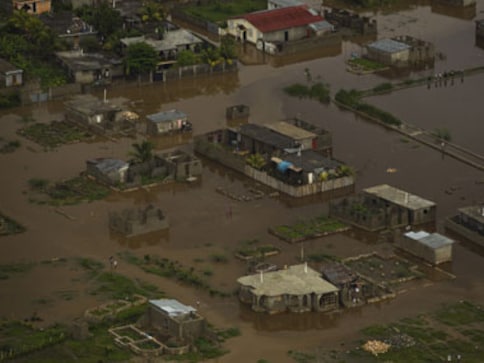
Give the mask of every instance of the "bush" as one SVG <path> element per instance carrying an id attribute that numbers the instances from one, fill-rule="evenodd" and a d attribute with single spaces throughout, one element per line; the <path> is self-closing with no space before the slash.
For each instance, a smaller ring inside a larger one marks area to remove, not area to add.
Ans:
<path id="1" fill-rule="evenodd" d="M 391 83 L 387 82 L 378 85 L 373 88 L 373 92 L 378 93 L 383 92 L 387 92 L 392 90 L 393 89 L 393 85 Z"/>

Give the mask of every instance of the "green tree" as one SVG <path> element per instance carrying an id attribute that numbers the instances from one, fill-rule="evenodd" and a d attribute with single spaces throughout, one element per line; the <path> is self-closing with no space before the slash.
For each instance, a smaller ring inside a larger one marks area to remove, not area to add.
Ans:
<path id="1" fill-rule="evenodd" d="M 143 42 L 138 42 L 140 43 L 135 43 L 128 46 L 125 61 L 126 72 L 129 76 L 129 74 L 138 74 L 138 75 L 150 72 L 153 70 L 158 62 L 158 55 L 154 48 L 150 45 Z"/>
<path id="2" fill-rule="evenodd" d="M 165 10 L 163 5 L 158 2 L 154 1 L 149 1 L 145 3 L 144 3 L 143 7 L 142 7 L 140 12 L 141 18 L 143 22 L 152 22 L 157 23 L 162 21 L 165 17 Z"/>
<path id="3" fill-rule="evenodd" d="M 153 159 L 153 150 L 154 146 L 151 142 L 144 140 L 146 141 L 144 141 L 140 143 L 132 143 L 133 151 L 129 153 L 131 154 L 129 155 L 133 156 L 136 162 L 141 162 L 141 163 L 149 161 Z"/>
<path id="4" fill-rule="evenodd" d="M 110 5 L 110 2 L 102 2 L 101 4 L 95 7 L 91 7 L 84 5 L 76 10 L 76 14 L 89 24 L 95 28 L 103 38 L 106 38 L 114 33 L 118 32 L 121 28 L 123 23 L 123 20 L 119 12 Z"/>
<path id="5" fill-rule="evenodd" d="M 265 166 L 266 162 L 263 156 L 257 153 L 256 154 L 252 154 L 248 156 L 246 160 L 247 164 L 257 169 L 261 169 Z"/>
<path id="6" fill-rule="evenodd" d="M 180 52 L 179 51 L 177 58 L 177 64 L 180 66 L 188 66 L 193 65 L 199 63 L 199 58 L 196 54 L 189 50 L 184 50 Z"/>
<path id="7" fill-rule="evenodd" d="M 220 55 L 226 59 L 232 59 L 237 58 L 236 46 L 235 45 L 235 39 L 232 37 L 227 35 L 222 37 L 221 42 L 220 51 Z"/>

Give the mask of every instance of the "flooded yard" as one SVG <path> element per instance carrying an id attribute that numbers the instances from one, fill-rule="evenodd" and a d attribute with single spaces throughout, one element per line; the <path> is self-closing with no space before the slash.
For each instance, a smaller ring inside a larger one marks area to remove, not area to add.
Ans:
<path id="1" fill-rule="evenodd" d="M 210 285 L 225 292 L 235 291 L 237 278 L 248 270 L 246 263 L 235 258 L 234 253 L 244 241 L 258 239 L 262 245 L 274 245 L 281 253 L 267 260 L 280 266 L 300 262 L 301 246 L 284 242 L 268 233 L 268 227 L 294 224 L 301 220 L 314 218 L 327 211 L 327 202 L 319 201 L 305 204 L 287 203 L 285 198 L 265 196 L 248 201 L 237 200 L 217 191 L 221 189 L 240 194 L 263 188 L 240 175 L 205 160 L 201 179 L 193 184 L 174 184 L 128 193 L 113 193 L 104 200 L 63 207 L 64 214 L 59 214 L 54 207 L 30 203 L 27 195 L 28 181 L 35 177 L 59 182 L 78 176 L 85 168 L 85 160 L 98 157 L 127 158 L 131 145 L 142 138 L 63 145 L 48 151 L 15 133 L 23 126 L 22 117 L 31 117 L 40 122 L 62 120 L 62 102 L 50 102 L 2 112 L 0 137 L 21 140 L 21 147 L 11 154 L 0 154 L 0 211 L 25 227 L 26 232 L 1 237 L 0 265 L 82 256 L 105 262 L 109 256 L 129 252 L 141 259 L 148 255 L 166 258 L 205 276 Z M 241 65 L 238 73 L 141 86 L 126 84 L 110 88 L 107 96 L 128 98 L 132 110 L 143 116 L 163 110 L 177 108 L 189 114 L 196 135 L 225 126 L 225 107 L 237 104 L 250 105 L 250 122 L 262 124 L 296 116 L 332 132 L 334 156 L 356 169 L 356 191 L 377 184 L 387 183 L 436 202 L 439 231 L 443 219 L 455 212 L 456 208 L 484 201 L 484 173 L 414 141 L 403 140 L 402 136 L 341 110 L 337 106 L 288 97 L 282 89 L 292 83 L 305 82 L 304 71 L 307 67 L 314 78 L 329 84 L 332 96 L 341 88 L 367 89 L 389 80 L 379 75 L 356 76 L 345 71 L 344 60 L 362 49 L 359 44 L 344 40 L 340 53 L 334 52 L 325 57 L 274 67 L 270 65 Z M 240 304 L 235 296 L 213 297 L 206 291 L 148 273 L 128 261 L 120 260 L 119 273 L 157 285 L 165 294 L 189 305 L 200 301 L 200 313 L 212 323 L 225 327 L 238 326 L 243 335 L 226 343 L 230 353 L 215 362 L 243 363 L 266 359 L 272 362 L 294 362 L 287 350 L 338 346 L 359 336 L 359 329 L 376 322 L 383 323 L 434 309 L 443 301 L 466 299 L 484 302 L 482 257 L 457 242 L 451 270 L 456 279 L 429 283 L 425 288 L 411 289 L 390 301 L 329 315 L 313 314 L 268 316 L 256 314 Z M 454 142 L 484 155 L 482 139 L 484 128 L 480 118 L 483 75 L 475 75 L 445 87 L 416 87 L 366 99 L 371 103 L 411 123 L 430 130 L 443 127 L 450 130 Z M 58 298 L 58 291 L 82 290 L 79 271 L 66 264 L 54 270 L 41 265 L 34 274 L 29 272 L 0 280 L 0 316 L 22 319 L 36 311 L 46 321 L 74 319 L 96 303 L 95 298 L 85 293 L 76 293 L 72 299 Z M 381 37 L 406 34 L 432 41 L 447 58 L 436 62 L 435 70 L 422 71 L 417 75 L 430 75 L 437 71 L 473 67 L 484 63 L 484 50 L 474 46 L 474 21 L 435 12 L 430 5 L 411 6 L 395 14 L 376 13 Z M 149 203 L 159 206 L 170 221 L 169 234 L 129 242 L 109 235 L 108 212 L 129 207 L 141 207 Z M 392 248 L 359 241 L 347 235 L 331 235 L 304 242 L 305 253 L 336 255 L 342 258 Z M 180 144 L 190 149 L 192 139 L 157 141 L 156 148 L 160 150 Z M 484 2 L 477 1 L 476 17 L 484 10 Z M 53 304 L 41 304 L 38 299 L 46 299 Z"/>

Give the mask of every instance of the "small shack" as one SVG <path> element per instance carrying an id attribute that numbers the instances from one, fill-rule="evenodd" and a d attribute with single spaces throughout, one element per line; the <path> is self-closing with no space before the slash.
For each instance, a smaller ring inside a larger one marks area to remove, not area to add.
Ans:
<path id="1" fill-rule="evenodd" d="M 452 261 L 452 248 L 454 241 L 438 233 L 434 233 L 430 234 L 424 231 L 415 232 L 411 231 L 404 234 L 402 238 L 398 239 L 396 245 L 403 250 L 434 265 Z"/>
<path id="2" fill-rule="evenodd" d="M 21 86 L 23 83 L 23 70 L 13 65 L 5 60 L 0 58 L 0 88 L 5 87 Z"/>
<path id="3" fill-rule="evenodd" d="M 444 223 L 446 228 L 455 233 L 463 237 L 467 240 L 474 243 L 479 246 L 484 247 L 484 204 L 480 205 L 475 205 L 459 208 L 457 214 L 446 219 Z"/>
<path id="4" fill-rule="evenodd" d="M 191 306 L 185 305 L 174 299 L 158 299 L 149 301 L 149 306 L 142 325 L 154 330 L 163 336 L 167 336 L 173 339 L 179 343 L 193 344 L 197 339 L 205 334 L 207 329 L 207 325 L 205 319 L 197 313 L 197 310 Z"/>
<path id="5" fill-rule="evenodd" d="M 403 64 L 407 63 L 409 59 L 410 47 L 409 45 L 402 42 L 391 39 L 380 39 L 367 45 L 366 49 L 367 51 L 367 57 L 370 59 L 386 65 L 392 65 Z"/>
<path id="6" fill-rule="evenodd" d="M 281 270 L 245 276 L 238 279 L 239 287 L 239 298 L 243 303 L 250 304 L 253 310 L 259 312 L 266 312 L 272 314 L 288 311 L 297 313 L 313 311 L 322 312 L 335 310 L 339 308 L 338 295 L 338 288 L 321 277 L 320 273 L 308 267 L 307 263 L 294 265 Z"/>
<path id="7" fill-rule="evenodd" d="M 102 183 L 109 185 L 116 185 L 124 183 L 127 181 L 127 175 L 129 167 L 129 163 L 119 159 L 107 158 L 97 158 L 95 159 L 91 159 L 86 161 L 86 173 L 90 176 Z"/>
<path id="8" fill-rule="evenodd" d="M 181 111 L 175 109 L 171 109 L 173 110 L 163 111 L 158 113 L 152 114 L 146 116 L 147 122 L 147 126 L 146 130 L 147 134 L 154 135 L 152 136 L 167 134 L 175 132 L 188 132 L 192 131 L 192 124 L 188 120 L 188 115 Z"/>

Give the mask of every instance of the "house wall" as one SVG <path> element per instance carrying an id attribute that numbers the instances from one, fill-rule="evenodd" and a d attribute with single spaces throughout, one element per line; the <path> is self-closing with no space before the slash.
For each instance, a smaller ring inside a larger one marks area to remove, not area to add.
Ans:
<path id="1" fill-rule="evenodd" d="M 4 80 L 5 82 L 4 83 L 5 87 L 20 86 L 23 84 L 23 72 L 21 71 L 14 71 L 12 72 L 8 72 L 5 74 L 0 75 L 0 79 Z"/>
<path id="2" fill-rule="evenodd" d="M 445 228 L 457 234 L 474 243 L 479 246 L 484 247 L 484 227 L 480 233 L 467 227 L 466 226 L 458 222 L 452 218 L 447 218 L 444 222 Z"/>
<path id="3" fill-rule="evenodd" d="M 308 29 L 310 29 L 306 26 L 302 26 L 300 27 L 296 27 L 288 29 L 266 33 L 262 34 L 262 40 L 270 42 L 283 42 L 299 40 L 308 37 Z"/>
<path id="4" fill-rule="evenodd" d="M 227 22 L 227 34 L 234 36 L 237 40 L 246 41 L 255 45 L 257 42 L 257 40 L 263 38 L 263 34 L 261 32 L 245 19 L 228 19 Z M 244 27 L 246 30 L 240 31 L 238 26 Z M 245 38 L 243 37 L 245 32 Z"/>
<path id="5" fill-rule="evenodd" d="M 84 84 L 88 84 L 93 83 L 96 79 L 95 75 L 93 71 L 75 71 L 73 74 L 74 81 L 77 83 Z"/>
<path id="6" fill-rule="evenodd" d="M 432 223 L 435 222 L 436 218 L 436 206 L 435 206 L 428 208 L 424 208 L 416 210 L 410 210 L 409 213 L 410 223 L 413 225 Z"/>
<path id="7" fill-rule="evenodd" d="M 171 336 L 175 337 L 184 342 L 193 342 L 199 337 L 203 335 L 206 329 L 206 323 L 204 318 L 195 313 L 193 313 L 186 317 L 181 321 L 177 320 L 183 318 L 173 318 L 154 307 L 150 306 L 148 314 L 149 316 L 150 325 L 160 330 L 165 332 Z"/>
<path id="8" fill-rule="evenodd" d="M 23 8 L 26 3 L 29 7 L 30 5 L 30 10 L 28 10 L 28 13 L 32 14 L 36 14 L 36 15 L 51 11 L 51 0 L 32 0 L 28 1 L 22 0 L 13 0 L 13 8 L 17 10 L 19 10 Z M 5 0 L 3 1 L 7 1 L 9 0 Z"/>
<path id="9" fill-rule="evenodd" d="M 397 242 L 397 246 L 413 255 L 422 259 L 432 264 L 438 264 L 452 260 L 452 245 L 443 246 L 435 249 L 433 249 L 418 240 L 417 240 L 404 236 Z"/>
<path id="10" fill-rule="evenodd" d="M 395 65 L 399 63 L 404 63 L 408 62 L 409 56 L 409 49 L 407 49 L 397 52 L 390 53 L 368 47 L 367 50 L 367 57 L 373 60 L 386 65 Z"/>

